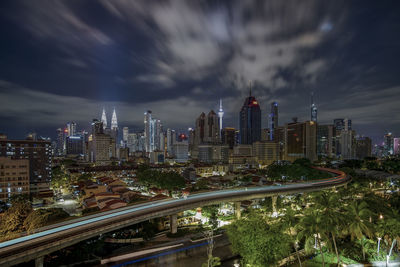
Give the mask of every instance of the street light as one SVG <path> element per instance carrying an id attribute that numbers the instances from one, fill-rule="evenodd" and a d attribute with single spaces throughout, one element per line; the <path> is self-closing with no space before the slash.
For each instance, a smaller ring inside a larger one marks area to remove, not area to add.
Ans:
<path id="1" fill-rule="evenodd" d="M 377 253 L 379 257 L 380 245 L 381 237 L 378 237 L 378 242 Z"/>
<path id="2" fill-rule="evenodd" d="M 314 249 L 317 249 L 317 234 L 314 234 L 315 242 Z"/>

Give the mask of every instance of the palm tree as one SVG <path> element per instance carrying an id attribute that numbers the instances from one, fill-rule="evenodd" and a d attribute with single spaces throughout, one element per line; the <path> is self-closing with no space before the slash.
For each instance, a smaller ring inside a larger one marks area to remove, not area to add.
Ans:
<path id="1" fill-rule="evenodd" d="M 328 239 L 331 235 L 333 243 L 337 259 L 337 263 L 339 267 L 340 262 L 340 258 L 336 242 L 336 237 L 341 234 L 341 225 L 343 225 L 343 217 L 339 210 L 340 206 L 340 199 L 338 194 L 333 193 L 324 191 L 319 193 L 314 196 L 315 208 L 321 212 L 321 228 L 327 233 Z"/>
<path id="2" fill-rule="evenodd" d="M 295 234 L 295 230 L 294 227 L 297 223 L 298 221 L 298 217 L 296 217 L 297 213 L 295 210 L 290 207 L 288 209 L 287 207 L 285 214 L 281 219 L 284 226 L 289 232 L 289 234 L 292 238 Z M 297 258 L 299 262 L 300 267 L 302 267 L 302 265 L 299 254 L 297 248 L 297 242 L 296 238 L 293 238 L 293 245 L 295 249 Z"/>
<path id="3" fill-rule="evenodd" d="M 348 223 L 347 228 L 352 240 L 356 237 L 360 243 L 364 236 L 371 237 L 373 232 L 371 223 L 369 221 L 369 217 L 371 216 L 371 212 L 368 207 L 368 204 L 364 201 L 358 202 L 360 201 L 353 201 L 346 206 L 346 213 L 348 217 Z M 363 259 L 365 259 L 364 247 L 363 249 Z"/>
<path id="4" fill-rule="evenodd" d="M 298 235 L 297 233 L 298 240 L 302 240 L 304 237 L 307 241 L 307 239 L 311 238 L 315 235 L 316 235 L 316 239 L 318 244 L 321 255 L 323 267 L 325 266 L 324 255 L 322 249 L 320 237 L 325 237 L 324 232 L 320 227 L 321 227 L 321 216 L 318 210 L 310 209 L 310 211 L 305 214 L 304 217 L 302 217 L 300 221 L 296 226 L 296 227 L 298 231 Z"/>

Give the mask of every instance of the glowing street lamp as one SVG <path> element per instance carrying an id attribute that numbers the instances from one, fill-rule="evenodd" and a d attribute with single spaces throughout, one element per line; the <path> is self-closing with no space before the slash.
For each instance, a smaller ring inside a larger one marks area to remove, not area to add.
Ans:
<path id="1" fill-rule="evenodd" d="M 314 234 L 315 242 L 314 249 L 317 249 L 317 234 Z"/>
<path id="2" fill-rule="evenodd" d="M 378 237 L 378 242 L 377 253 L 379 257 L 380 245 L 381 237 Z"/>

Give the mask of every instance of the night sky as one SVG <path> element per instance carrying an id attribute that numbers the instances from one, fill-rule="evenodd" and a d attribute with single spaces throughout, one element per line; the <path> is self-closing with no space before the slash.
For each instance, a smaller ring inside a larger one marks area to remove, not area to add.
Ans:
<path id="1" fill-rule="evenodd" d="M 238 127 L 239 111 L 248 93 L 249 80 L 253 81 L 253 94 L 262 105 L 263 127 L 267 127 L 267 113 L 271 101 L 279 102 L 279 120 L 280 126 L 294 117 L 304 120 L 310 120 L 310 92 L 315 91 L 319 123 L 331 123 L 334 118 L 350 118 L 357 133 L 373 137 L 377 142 L 387 130 L 400 137 L 400 1 L 394 1 L 236 1 L 131 1 L 127 0 L 105 1 L 72 1 L 12 0 L 0 2 L 0 131 L 14 138 L 23 138 L 27 132 L 35 131 L 41 135 L 54 137 L 56 128 L 63 127 L 67 121 L 76 121 L 79 129 L 89 129 L 90 121 L 101 116 L 102 107 L 106 108 L 110 124 L 112 108 L 116 108 L 120 127 L 129 126 L 132 131 L 143 130 L 143 113 L 150 108 L 154 116 L 162 120 L 164 126 L 183 130 L 194 126 L 196 117 L 203 111 L 216 110 L 221 97 L 225 112 L 224 126 Z"/>

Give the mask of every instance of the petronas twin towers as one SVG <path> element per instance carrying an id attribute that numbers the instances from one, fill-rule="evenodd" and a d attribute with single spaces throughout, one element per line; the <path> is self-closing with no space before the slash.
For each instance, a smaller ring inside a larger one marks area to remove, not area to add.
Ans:
<path id="1" fill-rule="evenodd" d="M 111 129 L 114 130 L 118 129 L 118 125 L 116 113 L 116 112 L 114 107 L 111 122 Z M 102 114 L 101 121 L 103 124 L 103 128 L 106 129 L 108 124 L 107 123 L 107 119 L 105 109 L 103 108 Z"/>

